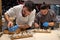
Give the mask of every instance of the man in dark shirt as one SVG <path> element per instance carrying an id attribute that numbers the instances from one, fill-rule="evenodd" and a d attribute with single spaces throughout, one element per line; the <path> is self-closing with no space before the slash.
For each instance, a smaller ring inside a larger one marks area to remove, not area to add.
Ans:
<path id="1" fill-rule="evenodd" d="M 55 25 L 57 18 L 56 20 L 56 16 L 53 10 L 47 8 L 49 7 L 46 5 L 41 5 L 40 10 L 40 11 L 36 16 L 34 25 L 37 29 L 39 27 L 43 29 L 48 29 L 49 27 L 53 28 Z M 47 27 L 47 25 L 48 25 L 48 26 Z"/>

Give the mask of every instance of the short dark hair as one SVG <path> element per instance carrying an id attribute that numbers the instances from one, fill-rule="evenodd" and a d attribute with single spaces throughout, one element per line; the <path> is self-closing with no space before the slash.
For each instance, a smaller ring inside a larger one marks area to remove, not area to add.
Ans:
<path id="1" fill-rule="evenodd" d="M 28 8 L 29 11 L 33 11 L 34 8 L 35 10 L 35 6 L 34 2 L 30 1 L 26 1 L 24 6 Z"/>
<path id="2" fill-rule="evenodd" d="M 48 9 L 48 6 L 44 4 L 40 6 L 40 10 L 44 9 L 42 10 L 47 9 Z"/>

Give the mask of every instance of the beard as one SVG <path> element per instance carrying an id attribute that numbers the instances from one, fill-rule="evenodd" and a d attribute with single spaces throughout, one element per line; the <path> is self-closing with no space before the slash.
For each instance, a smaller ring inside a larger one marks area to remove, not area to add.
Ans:
<path id="1" fill-rule="evenodd" d="M 22 13 L 22 16 L 25 17 L 26 17 L 26 15 Z"/>

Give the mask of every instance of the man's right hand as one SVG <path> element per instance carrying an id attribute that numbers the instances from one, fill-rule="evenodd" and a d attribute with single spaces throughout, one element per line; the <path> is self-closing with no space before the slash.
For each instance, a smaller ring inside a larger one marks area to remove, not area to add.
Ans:
<path id="1" fill-rule="evenodd" d="M 13 22 L 9 21 L 8 23 L 8 27 L 12 27 L 13 26 Z"/>
<path id="2" fill-rule="evenodd" d="M 49 26 L 53 26 L 52 27 L 56 24 L 53 22 L 49 22 Z"/>

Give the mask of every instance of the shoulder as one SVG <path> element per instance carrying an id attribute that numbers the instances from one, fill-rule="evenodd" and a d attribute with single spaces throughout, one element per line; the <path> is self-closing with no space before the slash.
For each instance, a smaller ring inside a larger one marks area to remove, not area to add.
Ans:
<path id="1" fill-rule="evenodd" d="M 36 12 L 36 10 L 35 9 L 30 13 L 35 14 Z"/>
<path id="2" fill-rule="evenodd" d="M 12 8 L 16 9 L 22 9 L 24 5 L 20 4 L 21 5 L 17 5 Z"/>
<path id="3" fill-rule="evenodd" d="M 49 10 L 50 15 L 55 15 L 55 14 L 54 10 L 50 9 Z"/>
<path id="4" fill-rule="evenodd" d="M 54 10 L 50 9 L 49 8 L 49 12 L 54 13 L 55 13 Z"/>
<path id="5" fill-rule="evenodd" d="M 36 10 L 34 9 L 29 16 L 30 17 L 35 17 Z"/>
<path id="6" fill-rule="evenodd" d="M 34 9 L 33 12 L 36 12 L 36 9 Z"/>
<path id="7" fill-rule="evenodd" d="M 36 14 L 36 10 L 35 9 L 31 12 L 30 16 L 31 14 L 32 16 Z"/>
<path id="8" fill-rule="evenodd" d="M 39 17 L 41 17 L 41 13 L 39 11 L 36 16 Z"/>
<path id="9" fill-rule="evenodd" d="M 16 7 L 21 7 L 25 6 L 21 4 L 19 5 L 13 6 Z"/>

